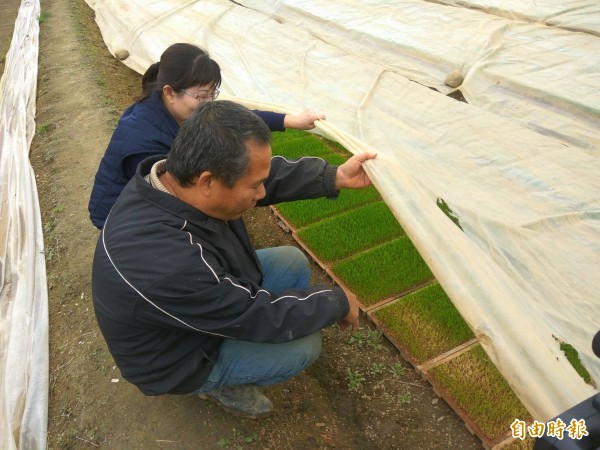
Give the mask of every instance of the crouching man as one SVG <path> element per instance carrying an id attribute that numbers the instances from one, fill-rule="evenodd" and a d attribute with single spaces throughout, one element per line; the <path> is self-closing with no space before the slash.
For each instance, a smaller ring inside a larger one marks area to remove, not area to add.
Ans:
<path id="1" fill-rule="evenodd" d="M 335 198 L 340 188 L 361 188 L 371 184 L 361 164 L 377 155 L 365 154 L 355 156 L 337 168 L 318 158 L 303 158 L 295 162 L 271 155 L 269 129 L 259 117 L 245 107 L 224 100 L 203 104 L 183 125 L 166 160 L 159 156 L 144 160 L 112 209 L 99 238 L 93 262 L 92 276 L 94 309 L 99 326 L 122 375 L 147 395 L 196 393 L 217 403 L 230 412 L 254 418 L 270 413 L 272 404 L 257 387 L 282 382 L 296 375 L 316 360 L 321 350 L 321 329 L 336 323 L 357 329 L 359 308 L 356 297 L 338 287 L 309 286 L 310 273 L 307 258 L 295 246 L 254 250 L 241 215 L 250 208 L 292 200 L 325 197 Z"/>

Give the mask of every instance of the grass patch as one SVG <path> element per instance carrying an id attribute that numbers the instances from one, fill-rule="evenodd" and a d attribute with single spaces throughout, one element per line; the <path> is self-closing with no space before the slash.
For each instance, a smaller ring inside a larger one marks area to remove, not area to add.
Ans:
<path id="1" fill-rule="evenodd" d="M 531 416 L 491 361 L 481 346 L 477 345 L 473 349 L 442 365 L 433 368 L 430 372 L 436 383 L 442 386 L 488 437 L 494 439 L 510 431 L 510 425 L 516 418 L 521 420 L 528 421 L 532 420 Z"/>
<path id="2" fill-rule="evenodd" d="M 395 340 L 404 346 L 418 363 L 423 363 L 473 338 L 474 335 L 439 284 L 435 283 L 410 294 L 395 302 L 374 312 L 375 317 L 381 321 Z"/>
<path id="3" fill-rule="evenodd" d="M 314 224 L 302 229 L 298 233 L 299 237 L 310 247 L 321 260 L 330 261 L 344 258 L 372 246 L 377 245 L 403 235 L 403 230 L 384 202 L 373 202 Z"/>
<path id="4" fill-rule="evenodd" d="M 363 305 L 371 305 L 379 301 L 402 292 L 410 288 L 433 278 L 432 273 L 407 236 L 400 238 L 358 254 L 350 258 L 342 260 L 331 267 L 337 275 L 359 298 Z"/>
<path id="5" fill-rule="evenodd" d="M 589 372 L 580 360 L 579 355 L 576 349 L 571 345 L 567 343 L 562 341 L 555 337 L 555 340 L 559 341 L 560 346 L 560 350 L 564 353 L 566 358 L 581 377 L 587 384 L 594 386 L 594 383 Z"/>

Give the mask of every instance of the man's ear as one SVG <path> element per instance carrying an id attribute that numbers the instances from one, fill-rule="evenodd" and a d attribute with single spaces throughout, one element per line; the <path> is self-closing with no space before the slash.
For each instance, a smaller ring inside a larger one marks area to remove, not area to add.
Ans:
<path id="1" fill-rule="evenodd" d="M 217 180 L 210 171 L 205 171 L 200 174 L 193 182 L 195 186 L 203 196 L 209 197 L 212 193 L 214 189 Z"/>

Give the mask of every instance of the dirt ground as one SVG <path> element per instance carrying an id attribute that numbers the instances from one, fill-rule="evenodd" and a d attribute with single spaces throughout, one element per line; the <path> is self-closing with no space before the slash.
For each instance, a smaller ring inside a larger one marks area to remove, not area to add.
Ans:
<path id="1" fill-rule="evenodd" d="M 395 349 L 376 332 L 365 317 L 360 335 L 353 337 L 335 327 L 325 330 L 323 353 L 318 362 L 294 380 L 263 390 L 274 402 L 274 414 L 257 422 L 230 415 L 213 404 L 192 396 L 146 397 L 121 377 L 97 327 L 91 302 L 90 267 L 98 233 L 88 220 L 87 204 L 96 169 L 121 112 L 140 92 L 140 76 L 127 68 L 108 53 L 93 19 L 94 13 L 83 0 L 41 0 L 41 9 L 45 19 L 41 25 L 37 109 L 37 133 L 32 146 L 31 159 L 37 177 L 45 240 L 48 278 L 50 326 L 50 383 L 48 445 L 50 449 L 106 448 L 113 449 L 457 449 L 482 449 L 480 441 L 467 430 L 461 420 L 401 358 Z M 256 247 L 295 244 L 291 236 L 279 228 L 269 209 L 261 208 L 246 216 Z M 326 275 L 314 264 L 314 282 L 330 282 Z M 17 0 L 0 0 L 1 9 L 19 6 Z"/>

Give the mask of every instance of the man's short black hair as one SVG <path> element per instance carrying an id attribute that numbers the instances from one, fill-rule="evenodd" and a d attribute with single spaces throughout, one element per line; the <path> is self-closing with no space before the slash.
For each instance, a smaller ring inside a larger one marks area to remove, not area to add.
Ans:
<path id="1" fill-rule="evenodd" d="M 268 127 L 260 117 L 244 106 L 230 101 L 209 101 L 199 107 L 185 122 L 177 134 L 167 158 L 166 170 L 176 178 L 181 186 L 190 186 L 195 178 L 203 172 L 208 171 L 230 188 L 247 172 L 249 159 L 246 143 L 252 141 L 262 144 L 269 144 L 271 140 L 271 133 Z"/>

